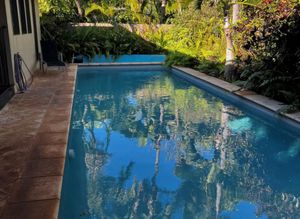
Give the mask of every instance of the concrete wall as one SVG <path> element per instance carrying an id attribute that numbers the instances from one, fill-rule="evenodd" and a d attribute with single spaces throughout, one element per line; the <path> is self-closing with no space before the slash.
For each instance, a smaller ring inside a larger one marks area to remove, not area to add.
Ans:
<path id="1" fill-rule="evenodd" d="M 8 31 L 10 48 L 11 52 L 11 56 L 13 71 L 14 75 L 14 54 L 19 53 L 23 59 L 27 66 L 28 66 L 32 73 L 36 72 L 39 68 L 39 62 L 37 58 L 35 43 L 35 39 L 34 22 L 33 16 L 37 17 L 36 18 L 37 35 L 39 52 L 41 51 L 40 46 L 40 41 L 41 37 L 40 32 L 40 25 L 39 16 L 38 1 L 34 0 L 35 4 L 35 16 L 33 13 L 30 0 L 28 0 L 30 3 L 30 9 L 31 19 L 32 33 L 28 33 L 24 34 L 20 33 L 19 35 L 14 35 L 13 30 L 11 11 L 10 4 L 10 0 L 3 0 L 5 1 L 7 20 Z M 23 65 L 23 69 L 28 81 L 30 78 L 30 74 Z M 21 26 L 20 15 L 19 16 L 19 25 L 21 31 Z M 17 86 L 14 87 L 17 88 Z"/>

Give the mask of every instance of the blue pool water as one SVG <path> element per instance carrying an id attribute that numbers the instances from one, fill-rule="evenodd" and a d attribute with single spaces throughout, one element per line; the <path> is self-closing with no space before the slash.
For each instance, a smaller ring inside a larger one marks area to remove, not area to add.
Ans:
<path id="1" fill-rule="evenodd" d="M 103 55 L 101 56 L 96 56 L 90 60 L 86 57 L 84 57 L 83 62 L 86 63 L 90 63 L 88 62 L 95 63 L 134 63 L 153 62 L 164 62 L 166 58 L 166 56 L 164 55 L 147 55 L 137 54 L 135 55 L 122 55 L 117 57 L 109 56 L 107 57 Z"/>
<path id="2" fill-rule="evenodd" d="M 74 102 L 59 215 L 59 219 L 147 218 L 229 218 L 233 219 L 300 218 L 300 139 L 299 130 L 290 130 L 279 123 L 274 125 L 259 115 L 254 115 L 252 111 L 225 101 L 163 69 L 155 68 L 123 68 L 82 68 L 78 70 L 76 90 Z"/>

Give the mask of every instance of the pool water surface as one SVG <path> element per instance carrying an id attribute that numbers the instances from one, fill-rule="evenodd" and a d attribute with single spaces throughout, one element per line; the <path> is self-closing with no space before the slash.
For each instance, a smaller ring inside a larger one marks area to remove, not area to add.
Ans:
<path id="1" fill-rule="evenodd" d="M 147 218 L 296 218 L 300 218 L 300 139 L 299 132 L 294 133 L 277 125 L 267 122 L 263 119 L 225 101 L 163 69 L 139 68 L 79 68 L 70 129 L 68 147 L 59 214 L 59 219 Z"/>
<path id="2" fill-rule="evenodd" d="M 88 57 L 84 57 L 83 60 L 84 63 L 136 63 L 155 62 L 164 62 L 166 58 L 166 56 L 164 55 L 160 55 L 138 54 L 134 54 L 132 55 L 124 55 L 113 57 L 115 56 L 107 56 L 103 55 L 99 56 L 99 55 L 96 56 L 90 60 L 89 59 Z"/>

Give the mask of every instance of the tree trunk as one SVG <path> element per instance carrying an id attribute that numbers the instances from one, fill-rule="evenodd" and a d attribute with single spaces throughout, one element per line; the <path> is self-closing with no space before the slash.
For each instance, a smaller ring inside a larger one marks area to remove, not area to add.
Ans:
<path id="1" fill-rule="evenodd" d="M 233 26 L 234 24 L 235 26 L 240 18 L 240 5 L 235 2 L 237 1 L 234 1 L 233 8 L 232 22 Z"/>
<path id="2" fill-rule="evenodd" d="M 77 6 L 78 15 L 81 17 L 83 17 L 83 11 L 82 6 L 80 0 L 75 0 L 76 8 Z"/>
<path id="3" fill-rule="evenodd" d="M 160 23 L 164 23 L 166 14 L 166 8 L 167 0 L 163 0 L 161 1 L 160 16 Z"/>
<path id="4" fill-rule="evenodd" d="M 230 23 L 229 18 L 229 6 L 227 5 L 228 6 L 224 6 L 224 29 L 226 40 L 226 56 L 225 69 L 224 76 L 226 80 L 232 81 L 234 78 L 235 72 L 235 68 L 234 64 L 235 58 L 233 42 L 231 32 L 232 32 Z"/>

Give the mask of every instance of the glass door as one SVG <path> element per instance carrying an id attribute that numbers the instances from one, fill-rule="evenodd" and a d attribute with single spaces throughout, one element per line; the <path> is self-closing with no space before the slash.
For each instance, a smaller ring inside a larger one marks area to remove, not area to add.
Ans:
<path id="1" fill-rule="evenodd" d="M 9 83 L 6 70 L 5 67 L 6 64 L 4 58 L 5 60 L 3 50 L 4 45 L 3 44 L 1 39 L 0 41 L 0 93 L 1 93 L 6 89 L 9 84 Z M 1 32 L 3 31 L 0 31 L 1 36 L 2 35 Z"/>
<path id="2" fill-rule="evenodd" d="M 10 52 L 9 38 L 8 31 L 5 7 L 5 1 L 0 0 L 0 109 L 5 106 L 5 105 L 14 94 L 13 81 L 13 75 L 12 62 Z"/>
<path id="3" fill-rule="evenodd" d="M 5 12 L 3 10 L 5 9 L 4 5 L 4 1 L 0 1 L 0 94 L 4 92 L 9 86 L 10 85 L 9 80 L 8 70 L 7 55 L 8 44 L 6 36 L 7 36 L 6 16 Z"/>

